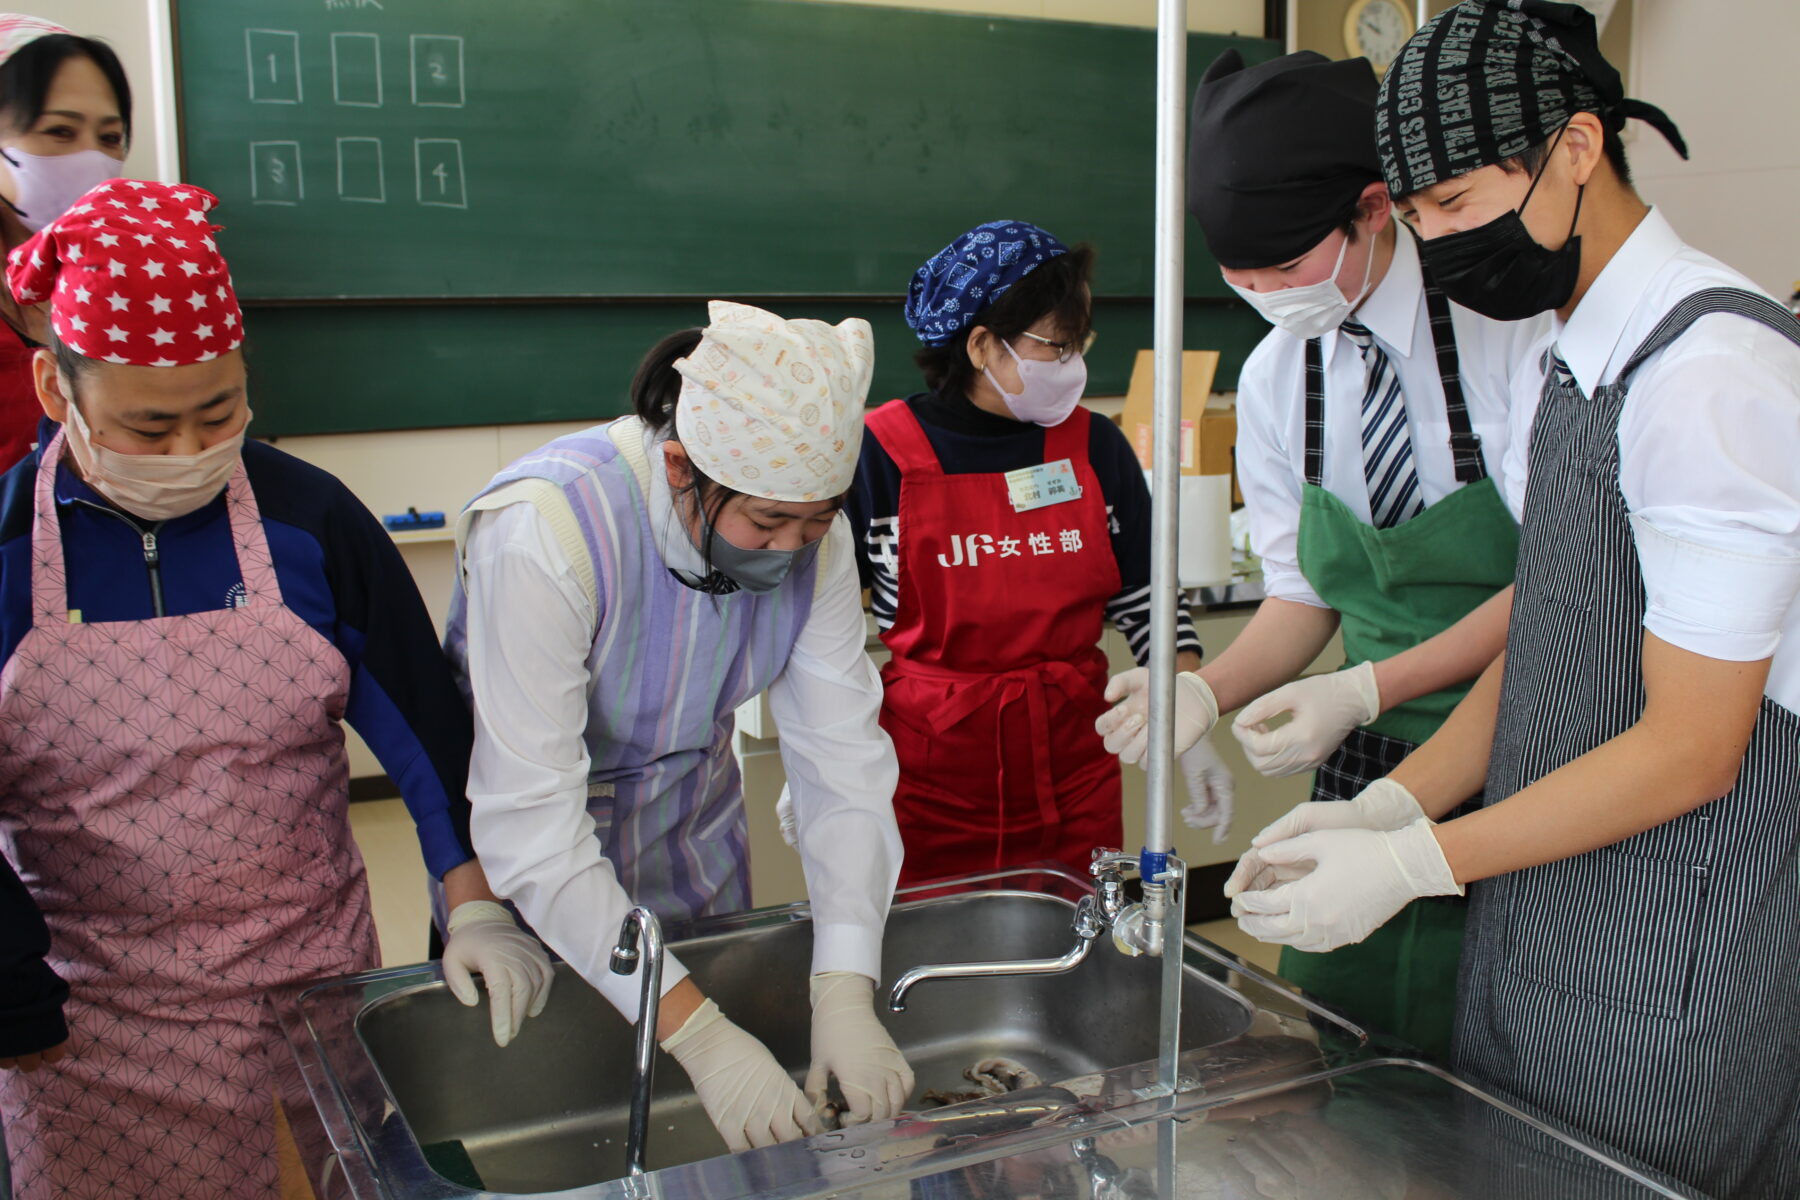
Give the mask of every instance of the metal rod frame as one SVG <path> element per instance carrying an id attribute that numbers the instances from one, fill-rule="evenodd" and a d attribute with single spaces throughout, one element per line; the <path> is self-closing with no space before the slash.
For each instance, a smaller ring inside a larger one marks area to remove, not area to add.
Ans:
<path id="1" fill-rule="evenodd" d="M 1179 454 L 1184 336 L 1184 201 L 1187 88 L 1186 84 L 1187 0 L 1158 0 L 1156 89 L 1153 473 L 1152 477 L 1152 576 L 1147 812 L 1144 863 L 1154 866 L 1173 850 L 1170 829 L 1175 758 L 1173 749 L 1178 581 Z M 1150 951 L 1163 957 L 1158 1084 L 1171 1095 L 1177 1090 L 1183 937 L 1182 866 L 1175 861 L 1172 884 L 1163 877 L 1144 877 L 1146 912 L 1154 943 Z"/>

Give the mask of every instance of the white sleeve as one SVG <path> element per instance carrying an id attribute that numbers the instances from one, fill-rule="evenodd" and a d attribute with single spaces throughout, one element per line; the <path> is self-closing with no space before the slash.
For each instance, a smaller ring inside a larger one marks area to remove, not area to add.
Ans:
<path id="1" fill-rule="evenodd" d="M 1298 564 L 1298 542 L 1303 480 L 1296 472 L 1295 459 L 1287 444 L 1291 418 L 1303 395 L 1279 396 L 1271 385 L 1272 358 L 1265 342 L 1247 361 L 1240 375 L 1237 409 L 1239 435 L 1235 462 L 1249 517 L 1251 546 L 1262 562 L 1265 596 L 1323 608 L 1328 607 L 1307 582 Z"/>
<path id="2" fill-rule="evenodd" d="M 1545 374 L 1541 362 L 1551 343 L 1552 334 L 1547 334 L 1522 348 L 1519 360 L 1512 364 L 1507 389 L 1509 400 L 1507 444 L 1498 482 L 1504 500 L 1516 521 L 1521 520 L 1527 482 L 1531 433 L 1542 393 Z"/>
<path id="3" fill-rule="evenodd" d="M 1702 321 L 1732 322 L 1732 327 L 1713 325 L 1705 352 L 1689 352 L 1649 373 L 1629 391 L 1619 430 L 1620 484 L 1630 513 L 1648 600 L 1644 626 L 1658 637 L 1694 653 L 1721 660 L 1754 661 L 1773 656 L 1785 616 L 1800 590 L 1800 379 L 1800 352 L 1778 334 L 1734 316 L 1715 316 Z"/>
<path id="4" fill-rule="evenodd" d="M 899 772 L 891 740 L 878 724 L 883 685 L 865 649 L 866 633 L 849 524 L 841 515 L 827 536 L 834 540 L 810 613 L 784 669 L 769 689 L 769 704 L 779 732 L 779 745 L 795 812 L 798 839 L 814 921 L 813 972 L 850 971 L 881 981 L 881 938 L 902 861 L 902 847 L 891 804 Z"/>
<path id="5" fill-rule="evenodd" d="M 474 699 L 474 744 L 468 784 L 473 846 L 495 892 L 513 902 L 534 931 L 630 1020 L 638 1015 L 639 977 L 614 975 L 609 968 L 610 952 L 632 903 L 603 854 L 587 809 L 588 754 L 585 741 L 590 685 L 587 659 L 593 645 L 596 611 L 561 546 L 531 503 L 517 503 L 475 516 L 462 554 L 467 603 L 467 672 Z M 665 993 L 687 974 L 671 955 L 665 961 L 662 985 Z"/>

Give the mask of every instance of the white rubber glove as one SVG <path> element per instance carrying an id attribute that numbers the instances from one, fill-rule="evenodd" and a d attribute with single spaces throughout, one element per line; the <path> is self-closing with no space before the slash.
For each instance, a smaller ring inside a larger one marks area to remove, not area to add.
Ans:
<path id="1" fill-rule="evenodd" d="M 1320 829 L 1360 828 L 1381 831 L 1398 830 L 1425 816 L 1423 809 L 1409 791 L 1390 777 L 1384 777 L 1369 785 L 1350 801 L 1303 802 L 1266 827 L 1251 840 L 1252 851 L 1245 855 L 1225 885 L 1224 894 L 1230 899 L 1247 890 L 1264 890 L 1273 884 L 1257 881 L 1257 876 L 1267 865 L 1256 851 L 1265 846 Z"/>
<path id="2" fill-rule="evenodd" d="M 1353 828 L 1315 831 L 1260 848 L 1256 853 L 1276 870 L 1311 863 L 1311 869 L 1298 879 L 1264 890 L 1244 891 L 1233 900 L 1232 911 L 1244 932 L 1264 942 L 1286 944 L 1307 952 L 1323 952 L 1361 941 L 1416 898 L 1434 895 L 1463 895 L 1465 890 L 1457 884 L 1434 834 L 1434 823 L 1423 817 L 1397 831 L 1379 831 Z"/>
<path id="3" fill-rule="evenodd" d="M 1190 802 L 1180 811 L 1184 823 L 1195 830 L 1211 828 L 1213 844 L 1222 843 L 1229 835 L 1234 809 L 1235 782 L 1229 769 L 1219 756 L 1209 737 L 1202 737 L 1179 756 L 1179 761 L 1187 786 Z"/>
<path id="4" fill-rule="evenodd" d="M 1334 752 L 1351 730 L 1375 720 L 1381 710 L 1373 663 L 1366 662 L 1342 671 L 1298 680 L 1271 691 L 1243 708 L 1231 727 L 1252 765 L 1264 776 L 1281 777 L 1316 769 Z M 1282 713 L 1291 713 L 1291 720 L 1272 730 L 1265 724 Z"/>
<path id="5" fill-rule="evenodd" d="M 463 902 L 448 914 L 446 940 L 441 961 L 444 980 L 454 996 L 467 1007 L 479 1004 L 480 995 L 471 975 L 482 975 L 489 997 L 492 1034 L 497 1045 L 505 1048 L 517 1034 L 526 1018 L 538 1016 L 546 1005 L 555 973 L 549 955 L 537 940 L 518 926 L 507 909 L 494 901 L 478 900 Z"/>
<path id="6" fill-rule="evenodd" d="M 789 846 L 797 849 L 797 821 L 794 811 L 791 789 L 785 784 L 776 804 L 776 813 L 782 838 Z"/>
<path id="7" fill-rule="evenodd" d="M 762 1043 L 728 1020 L 709 998 L 692 1013 L 677 1032 L 661 1042 L 661 1047 L 679 1062 L 688 1075 L 710 1119 L 732 1152 L 767 1146 L 823 1132 L 808 1100 Z"/>
<path id="8" fill-rule="evenodd" d="M 1141 763 L 1147 751 L 1148 731 L 1147 724 L 1149 673 L 1147 668 L 1135 668 L 1112 677 L 1103 696 L 1116 706 L 1096 719 L 1095 729 L 1102 737 L 1106 749 L 1128 764 Z M 1217 722 L 1219 714 L 1217 702 L 1209 685 L 1196 673 L 1183 671 L 1176 673 L 1174 751 L 1179 756 L 1209 733 Z"/>
<path id="9" fill-rule="evenodd" d="M 835 1076 L 848 1109 L 841 1121 L 844 1126 L 892 1119 L 903 1110 L 914 1086 L 914 1074 L 874 1011 L 874 981 L 856 972 L 825 972 L 811 977 L 812 1026 L 811 1031 L 812 1062 L 804 1090 L 815 1111 L 824 1108 L 829 1077 Z"/>

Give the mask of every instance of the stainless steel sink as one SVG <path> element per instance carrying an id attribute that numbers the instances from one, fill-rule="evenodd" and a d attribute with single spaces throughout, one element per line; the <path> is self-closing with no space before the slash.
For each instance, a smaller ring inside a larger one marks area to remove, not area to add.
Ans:
<path id="1" fill-rule="evenodd" d="M 631 1028 L 599 995 L 563 966 L 548 1006 L 505 1051 L 492 1044 L 484 1011 L 462 1007 L 439 981 L 416 983 L 367 1003 L 356 1020 L 356 1031 L 398 1114 L 433 1164 L 462 1179 L 471 1164 L 485 1188 L 527 1194 L 569 1188 L 622 1176 L 632 1051 Z M 1157 963 L 1101 949 L 1070 974 L 1049 979 L 1001 978 L 922 984 L 906 1012 L 882 1017 L 917 1074 L 918 1090 L 967 1088 L 961 1071 L 983 1057 L 1005 1055 L 1034 1070 L 1046 1084 L 1148 1059 L 1157 1051 Z M 809 1061 L 810 922 L 786 920 L 771 924 L 754 923 L 676 942 L 672 948 L 727 1015 L 757 1037 L 800 1079 Z M 1053 955 L 1069 948 L 1071 903 L 1060 896 L 1011 891 L 983 891 L 903 903 L 895 908 L 885 939 L 884 981 L 920 962 Z M 648 1157 L 652 1170 L 726 1153 L 677 1064 L 664 1056 L 657 1069 Z M 1183 1006 L 1183 1046 L 1194 1047 L 1225 1042 L 1246 1032 L 1255 1012 L 1242 996 L 1190 966 Z"/>
<path id="2" fill-rule="evenodd" d="M 1296 1200 L 1416 1194 L 1451 1198 L 1523 1194 L 1695 1197 L 1550 1121 L 1519 1110 L 1426 1064 L 1388 1056 L 1356 1026 L 1208 942 L 1184 939 L 1184 1045 L 1175 1092 L 1158 1083 L 1157 966 L 1099 946 L 1078 970 L 1060 977 L 974 979 L 923 983 L 889 1026 L 918 1071 L 920 1090 L 957 1085 L 964 1066 L 996 1052 L 1018 1059 L 1054 1085 L 727 1156 L 674 1063 L 663 1064 L 653 1113 L 650 1175 L 621 1178 L 631 1044 L 626 1023 L 572 974 L 560 979 L 550 1005 L 505 1052 L 492 1046 L 483 1009 L 464 1009 L 446 994 L 436 964 L 379 971 L 269 996 L 270 1007 L 292 1053 L 276 1057 L 279 1088 L 318 1200 L 498 1200 L 553 1191 L 564 1200 L 811 1200 L 919 1195 L 988 1200 L 1047 1194 L 1188 1200 L 1203 1195 L 1291 1195 Z M 798 1073 L 807 1061 L 809 922 L 804 905 L 715 919 L 670 938 L 709 993 Z M 1068 948 L 1070 910 L 1087 882 L 1059 872 L 1028 872 L 961 883 L 990 889 L 898 904 L 887 936 L 886 975 L 925 962 L 1054 955 Z"/>

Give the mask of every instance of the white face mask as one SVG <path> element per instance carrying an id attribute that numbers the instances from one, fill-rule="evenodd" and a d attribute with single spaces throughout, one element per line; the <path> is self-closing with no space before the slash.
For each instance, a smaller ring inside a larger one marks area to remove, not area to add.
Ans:
<path id="1" fill-rule="evenodd" d="M 983 374 L 999 394 L 1010 412 L 1020 421 L 1052 428 L 1070 416 L 1079 402 L 1088 380 L 1084 356 L 1076 352 L 1065 361 L 1024 359 L 1002 339 L 1001 344 L 1014 359 L 1020 380 L 1021 392 L 1008 393 L 984 365 Z"/>
<path id="2" fill-rule="evenodd" d="M 81 412 L 72 401 L 67 404 L 67 420 L 64 427 L 69 450 L 85 482 L 107 500 L 128 513 L 151 521 L 162 522 L 199 510 L 221 493 L 237 467 L 251 414 L 246 410 L 244 426 L 233 436 L 194 455 L 126 455 L 95 445 Z"/>
<path id="3" fill-rule="evenodd" d="M 121 162 L 101 150 L 82 150 L 67 154 L 50 156 L 35 155 L 10 147 L 0 151 L 12 172 L 16 197 L 12 205 L 21 222 L 30 232 L 36 233 L 65 212 L 90 190 L 104 181 L 122 176 Z"/>
<path id="4" fill-rule="evenodd" d="M 1337 328 L 1351 314 L 1367 293 L 1374 255 L 1372 245 L 1366 265 L 1364 281 L 1354 300 L 1346 298 L 1336 282 L 1344 262 L 1351 239 L 1346 235 L 1334 266 L 1326 278 L 1314 284 L 1259 293 L 1226 281 L 1232 289 L 1273 325 L 1303 340 L 1319 337 Z"/>

